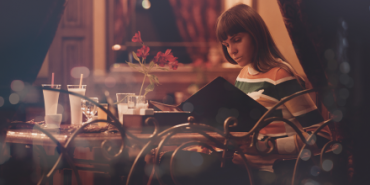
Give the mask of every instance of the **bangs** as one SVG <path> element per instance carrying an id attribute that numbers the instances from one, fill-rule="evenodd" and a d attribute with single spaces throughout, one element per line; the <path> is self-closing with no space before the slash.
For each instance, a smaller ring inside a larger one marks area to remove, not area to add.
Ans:
<path id="1" fill-rule="evenodd" d="M 217 38 L 220 42 L 224 41 L 229 37 L 227 36 L 232 36 L 238 33 L 243 32 L 248 32 L 241 26 L 242 24 L 236 20 L 238 20 L 238 18 L 227 14 L 225 14 L 221 17 L 220 18 L 217 27 L 217 33 L 216 31 L 217 37 Z"/>

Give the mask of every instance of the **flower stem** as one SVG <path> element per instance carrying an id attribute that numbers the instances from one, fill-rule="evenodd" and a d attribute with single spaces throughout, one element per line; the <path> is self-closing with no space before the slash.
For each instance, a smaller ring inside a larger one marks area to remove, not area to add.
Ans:
<path id="1" fill-rule="evenodd" d="M 146 78 L 147 74 L 144 74 L 144 78 L 140 89 L 139 96 L 141 95 L 142 89 Z"/>

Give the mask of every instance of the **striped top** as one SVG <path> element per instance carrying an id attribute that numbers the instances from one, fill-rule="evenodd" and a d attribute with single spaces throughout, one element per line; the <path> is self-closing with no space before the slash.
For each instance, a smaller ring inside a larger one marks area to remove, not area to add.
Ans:
<path id="1" fill-rule="evenodd" d="M 283 98 L 288 96 L 303 89 L 294 76 L 293 76 L 285 70 L 279 67 L 272 68 L 267 72 L 261 73 L 253 69 L 252 65 L 246 65 L 241 71 L 236 80 L 235 86 L 247 94 L 259 103 L 268 109 L 272 108 L 277 103 Z M 322 122 L 323 119 L 315 104 L 312 100 L 309 94 L 304 94 L 288 101 L 279 107 L 273 116 L 279 116 L 287 119 L 292 122 L 301 129 L 307 131 L 313 131 L 319 126 L 318 123 Z M 284 122 L 274 121 L 261 130 L 260 134 L 274 137 L 291 136 L 295 134 L 294 130 Z M 330 132 L 327 128 L 318 134 L 319 135 L 328 139 L 330 138 Z"/>

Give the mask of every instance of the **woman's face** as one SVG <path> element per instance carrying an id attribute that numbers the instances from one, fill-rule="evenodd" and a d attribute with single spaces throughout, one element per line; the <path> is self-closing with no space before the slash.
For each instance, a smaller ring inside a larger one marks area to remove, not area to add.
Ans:
<path id="1" fill-rule="evenodd" d="M 227 49 L 228 52 L 230 56 L 239 66 L 243 67 L 248 64 L 251 63 L 252 57 L 254 51 L 254 47 L 250 36 L 248 33 L 241 32 L 229 37 L 224 41 L 222 43 Z"/>

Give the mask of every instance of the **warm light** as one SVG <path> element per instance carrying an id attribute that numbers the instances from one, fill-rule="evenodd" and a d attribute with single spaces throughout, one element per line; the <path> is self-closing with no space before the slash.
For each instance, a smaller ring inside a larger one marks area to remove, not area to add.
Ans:
<path id="1" fill-rule="evenodd" d="M 18 92 L 23 90 L 24 86 L 25 86 L 23 81 L 19 80 L 13 80 L 11 83 L 11 89 L 14 91 Z"/>
<path id="2" fill-rule="evenodd" d="M 328 160 L 324 160 L 322 164 L 322 166 L 323 170 L 328 171 L 330 171 L 333 167 L 333 162 L 331 160 L 327 159 Z"/>
<path id="3" fill-rule="evenodd" d="M 142 7 L 145 9 L 149 9 L 151 6 L 151 4 L 149 0 L 143 0 L 142 3 Z"/>
<path id="4" fill-rule="evenodd" d="M 308 149 L 303 149 L 302 153 L 300 158 L 305 161 L 309 160 L 311 157 L 311 151 Z"/>
<path id="5" fill-rule="evenodd" d="M 195 166 L 199 166 L 202 165 L 203 161 L 203 157 L 199 154 L 201 153 L 196 152 L 192 152 L 194 153 L 191 153 L 190 159 L 191 163 Z"/>
<path id="6" fill-rule="evenodd" d="M 121 49 L 121 45 L 117 44 L 116 44 L 112 46 L 112 49 L 116 51 L 120 50 Z"/>
<path id="7" fill-rule="evenodd" d="M 83 74 L 83 78 L 87 78 L 89 76 L 90 72 L 90 71 L 87 67 L 83 66 L 78 66 L 80 67 L 76 67 L 72 68 L 70 73 L 73 78 L 78 79 L 79 79 L 81 74 Z"/>
<path id="8" fill-rule="evenodd" d="M 9 100 L 11 104 L 15 104 L 19 103 L 20 99 L 19 95 L 17 93 L 13 93 L 9 96 Z"/>

